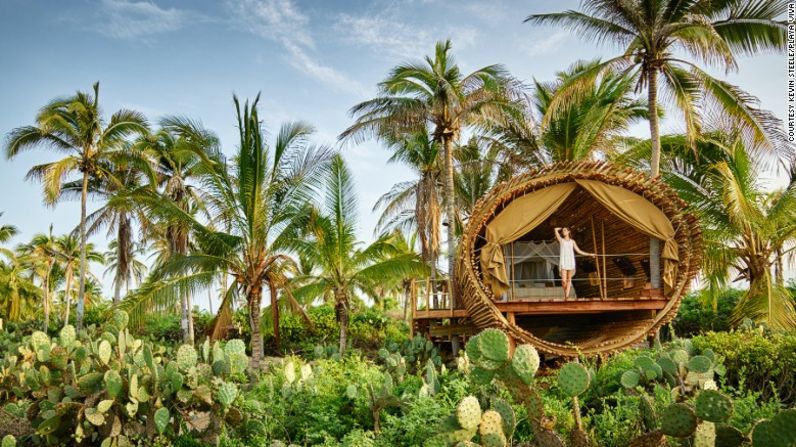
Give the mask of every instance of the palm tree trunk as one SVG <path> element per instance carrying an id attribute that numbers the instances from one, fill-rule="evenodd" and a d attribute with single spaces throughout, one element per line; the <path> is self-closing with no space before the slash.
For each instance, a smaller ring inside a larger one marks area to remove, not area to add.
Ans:
<path id="1" fill-rule="evenodd" d="M 660 176 L 660 146 L 659 123 L 657 112 L 657 70 L 655 67 L 648 69 L 648 107 L 651 141 L 651 176 L 654 178 Z M 653 237 L 650 240 L 650 285 L 652 289 L 657 289 L 661 288 L 661 272 L 660 257 L 661 251 L 660 240 Z"/>
<path id="2" fill-rule="evenodd" d="M 131 256 L 130 250 L 131 248 L 131 235 L 130 220 L 126 213 L 122 212 L 119 216 L 119 222 L 117 230 L 117 236 L 116 240 L 117 250 L 117 264 L 115 278 L 115 288 L 113 300 L 113 304 L 119 304 L 121 297 L 122 283 L 128 283 L 128 273 L 130 268 Z"/>
<path id="3" fill-rule="evenodd" d="M 455 205 L 454 163 L 452 149 L 452 141 L 450 136 L 443 136 L 443 141 L 446 163 L 446 176 L 445 180 L 446 186 L 446 213 L 448 217 L 447 239 L 448 249 L 448 298 L 455 307 L 456 301 L 454 299 L 454 287 L 453 289 L 456 250 L 455 227 L 457 219 Z"/>
<path id="4" fill-rule="evenodd" d="M 86 232 L 86 213 L 87 201 L 88 179 L 88 172 L 84 170 L 82 181 L 81 201 L 80 236 L 80 257 L 79 280 L 79 285 L 78 298 L 76 310 L 76 327 L 78 331 L 82 328 L 84 311 L 86 266 L 87 263 L 86 242 L 87 237 Z"/>
<path id="5" fill-rule="evenodd" d="M 780 287 L 784 286 L 784 266 L 782 248 L 777 248 L 775 252 L 775 284 Z"/>
<path id="6" fill-rule="evenodd" d="M 50 278 L 51 272 L 55 261 L 51 261 L 48 263 L 48 267 L 43 279 L 42 287 L 44 296 L 43 295 L 44 301 L 43 305 L 44 317 L 44 333 L 48 332 L 49 327 L 51 306 L 50 287 Z"/>
<path id="7" fill-rule="evenodd" d="M 72 278 L 72 274 L 71 270 L 66 273 L 65 295 L 66 307 L 65 305 L 64 327 L 69 326 L 70 306 L 71 308 L 70 298 Z"/>
<path id="8" fill-rule="evenodd" d="M 249 313 L 251 336 L 251 345 L 252 353 L 251 364 L 253 368 L 258 368 L 261 360 L 264 356 L 263 347 L 263 342 L 261 330 L 261 308 L 262 288 L 262 284 L 257 284 L 252 287 L 248 297 Z"/>
<path id="9" fill-rule="evenodd" d="M 278 300 L 276 288 L 273 283 L 269 282 L 270 301 L 271 303 L 274 337 L 274 346 L 277 353 L 281 352 L 280 327 L 279 328 L 280 318 Z"/>
<path id="10" fill-rule="evenodd" d="M 192 297 L 191 292 L 187 292 L 186 295 L 187 317 L 188 342 L 193 345 L 195 341 L 194 327 L 193 312 Z"/>
<path id="11" fill-rule="evenodd" d="M 345 291 L 341 289 L 338 289 L 334 291 L 336 303 L 335 309 L 336 311 L 336 317 L 340 328 L 339 339 L 339 354 L 342 356 L 347 346 L 347 333 L 349 321 L 348 297 Z"/>

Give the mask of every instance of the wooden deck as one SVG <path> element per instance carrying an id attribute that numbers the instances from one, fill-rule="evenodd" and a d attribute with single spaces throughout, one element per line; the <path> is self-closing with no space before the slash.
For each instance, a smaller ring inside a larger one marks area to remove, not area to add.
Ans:
<path id="1" fill-rule="evenodd" d="M 512 301 L 496 302 L 496 305 L 501 312 L 516 316 L 531 315 L 582 314 L 644 310 L 659 310 L 664 308 L 668 301 L 668 299 L 642 297 L 644 298 L 613 298 L 609 300 L 591 299 L 575 299 L 566 301 L 556 300 Z M 419 320 L 428 319 L 463 318 L 469 315 L 466 309 L 441 309 L 437 310 L 415 310 L 413 317 Z"/>

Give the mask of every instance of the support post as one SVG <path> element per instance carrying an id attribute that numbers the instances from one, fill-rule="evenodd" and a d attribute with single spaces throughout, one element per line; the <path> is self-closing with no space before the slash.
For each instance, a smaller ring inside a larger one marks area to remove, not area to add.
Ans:
<path id="1" fill-rule="evenodd" d="M 661 242 L 658 238 L 650 237 L 650 284 L 652 289 L 661 289 Z"/>

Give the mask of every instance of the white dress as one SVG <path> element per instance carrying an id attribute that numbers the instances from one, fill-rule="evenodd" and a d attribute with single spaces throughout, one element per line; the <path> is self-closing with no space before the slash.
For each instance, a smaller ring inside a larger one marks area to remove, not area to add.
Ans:
<path id="1" fill-rule="evenodd" d="M 562 238 L 559 242 L 560 244 L 560 251 L 559 268 L 562 270 L 575 270 L 575 262 L 574 245 L 575 241 L 571 239 L 567 240 Z"/>

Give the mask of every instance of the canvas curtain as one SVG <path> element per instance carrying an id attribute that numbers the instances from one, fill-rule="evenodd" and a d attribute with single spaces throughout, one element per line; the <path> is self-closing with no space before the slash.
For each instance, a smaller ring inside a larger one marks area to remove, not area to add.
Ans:
<path id="1" fill-rule="evenodd" d="M 661 256 L 664 260 L 664 271 L 663 280 L 666 286 L 670 287 L 674 285 L 679 258 L 677 245 L 674 239 L 675 233 L 673 226 L 664 213 L 653 204 L 638 194 L 618 186 L 611 185 L 597 181 L 580 179 L 575 181 L 600 202 L 606 208 L 626 223 L 630 225 L 640 232 L 663 241 L 664 243 Z"/>
<path id="2" fill-rule="evenodd" d="M 677 245 L 674 239 L 675 233 L 671 223 L 662 211 L 643 197 L 624 188 L 590 180 L 576 180 L 576 183 L 568 183 L 558 184 L 535 191 L 511 202 L 486 227 L 486 242 L 481 251 L 481 267 L 485 284 L 489 286 L 495 296 L 500 296 L 510 287 L 503 252 L 501 246 L 514 241 L 535 228 L 547 219 L 566 199 L 578 185 L 582 187 L 610 211 L 629 225 L 648 236 L 660 239 L 664 242 L 662 253 L 664 261 L 664 283 L 669 287 L 673 287 L 679 258 Z"/>
<path id="3" fill-rule="evenodd" d="M 542 223 L 557 209 L 576 187 L 576 183 L 563 183 L 544 188 L 533 192 L 514 200 L 497 215 L 486 227 L 486 242 L 481 251 L 481 266 L 485 284 L 489 286 L 495 296 L 499 296 L 510 288 L 503 252 L 501 246 L 517 239 Z"/>

